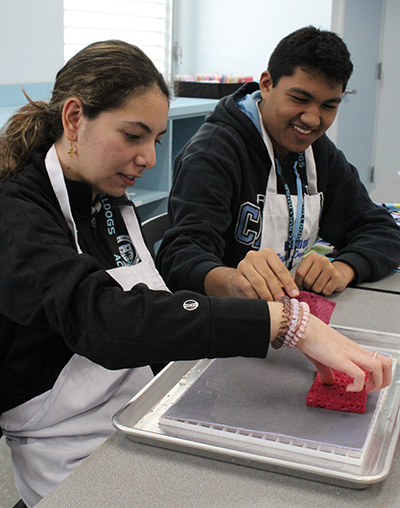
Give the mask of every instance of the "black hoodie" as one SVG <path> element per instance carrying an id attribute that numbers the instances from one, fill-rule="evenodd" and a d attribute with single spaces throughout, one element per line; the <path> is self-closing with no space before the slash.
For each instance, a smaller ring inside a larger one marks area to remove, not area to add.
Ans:
<path id="1" fill-rule="evenodd" d="M 44 154 L 37 154 L 25 169 L 0 184 L 0 413 L 17 406 L 52 388 L 59 374 L 75 352 L 109 369 L 131 368 L 153 363 L 164 363 L 175 360 L 238 356 L 265 357 L 268 349 L 270 329 L 268 305 L 266 301 L 210 298 L 187 291 L 181 291 L 173 295 L 167 292 L 149 290 L 145 284 L 138 284 L 126 293 L 104 269 L 114 268 L 112 256 L 102 234 L 94 234 L 92 224 L 91 189 L 87 184 L 66 180 L 72 213 L 78 230 L 79 243 L 83 253 L 78 255 L 74 239 L 61 211 L 44 166 Z M 200 305 L 190 312 L 185 309 L 183 303 L 193 298 Z M 109 197 L 110 201 L 117 205 L 121 200 Z M 119 214 L 118 206 L 113 206 L 113 213 Z"/>

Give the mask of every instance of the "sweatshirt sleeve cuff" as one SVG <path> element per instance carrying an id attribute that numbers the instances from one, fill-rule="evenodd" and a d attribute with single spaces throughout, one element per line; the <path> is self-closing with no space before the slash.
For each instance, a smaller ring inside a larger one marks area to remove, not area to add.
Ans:
<path id="1" fill-rule="evenodd" d="M 340 261 L 346 263 L 354 269 L 355 273 L 355 277 L 352 284 L 364 282 L 370 280 L 371 276 L 371 267 L 369 262 L 365 258 L 360 255 L 355 253 L 347 252 L 336 257 L 334 261 Z"/>
<path id="2" fill-rule="evenodd" d="M 212 338 L 210 345 L 209 357 L 213 358 L 235 356 L 262 358 L 266 356 L 268 350 L 270 335 L 270 316 L 268 304 L 265 300 L 229 298 L 230 304 L 226 305 L 228 298 L 221 299 L 216 297 L 211 297 L 211 330 Z"/>
<path id="3" fill-rule="evenodd" d="M 204 282 L 205 278 L 209 271 L 215 268 L 221 266 L 225 266 L 221 263 L 218 263 L 214 261 L 203 261 L 203 262 L 196 264 L 190 272 L 188 279 L 189 279 L 189 285 L 190 289 L 204 295 L 205 293 L 204 286 Z"/>

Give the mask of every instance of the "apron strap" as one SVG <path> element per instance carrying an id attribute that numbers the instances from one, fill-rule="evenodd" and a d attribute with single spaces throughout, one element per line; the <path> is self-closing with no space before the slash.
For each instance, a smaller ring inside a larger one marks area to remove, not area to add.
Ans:
<path id="1" fill-rule="evenodd" d="M 54 191 L 60 205 L 61 210 L 66 221 L 74 237 L 78 253 L 82 254 L 78 241 L 77 229 L 72 214 L 68 197 L 68 194 L 63 173 L 54 143 L 46 155 L 45 160 L 45 164 L 48 175 Z"/>

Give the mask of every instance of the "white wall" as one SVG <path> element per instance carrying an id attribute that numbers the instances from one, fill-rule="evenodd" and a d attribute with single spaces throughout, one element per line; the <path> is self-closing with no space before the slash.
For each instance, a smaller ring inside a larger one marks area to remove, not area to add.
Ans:
<path id="1" fill-rule="evenodd" d="M 63 0 L 0 0 L 0 85 L 53 82 L 57 71 L 63 64 Z"/>
<path id="2" fill-rule="evenodd" d="M 398 62 L 398 56 L 400 45 L 400 0 L 386 0 L 385 5 L 381 53 L 382 57 L 382 79 L 379 85 L 375 145 L 375 177 L 374 188 L 386 179 L 397 174 L 400 169 L 399 147 L 400 133 L 400 100 L 399 96 L 400 74 L 400 66 Z M 400 194 L 397 201 L 400 202 Z"/>
<path id="3" fill-rule="evenodd" d="M 311 24 L 324 29 L 330 29 L 332 0 L 174 0 L 179 2 L 181 16 L 178 21 L 177 38 L 182 48 L 182 64 L 175 67 L 177 74 L 211 73 L 252 75 L 256 81 L 266 68 L 269 56 L 279 41 L 285 36 L 296 29 Z"/>

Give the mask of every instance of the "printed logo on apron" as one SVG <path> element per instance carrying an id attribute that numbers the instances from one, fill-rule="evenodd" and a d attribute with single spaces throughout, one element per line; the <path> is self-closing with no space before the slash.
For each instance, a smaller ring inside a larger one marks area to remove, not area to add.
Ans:
<path id="1" fill-rule="evenodd" d="M 113 210 L 108 196 L 104 194 L 100 194 L 99 199 L 103 209 L 107 224 L 108 241 L 110 248 L 114 256 L 116 267 L 132 266 L 141 262 L 141 259 L 136 250 L 130 236 L 126 230 L 124 220 L 121 224 L 121 219 L 118 215 L 114 216 Z"/>
<path id="2" fill-rule="evenodd" d="M 132 241 L 128 235 L 121 235 L 116 237 L 118 247 L 121 257 L 123 261 L 126 265 L 134 265 L 141 261 L 134 248 Z"/>

